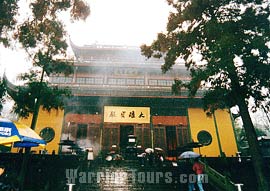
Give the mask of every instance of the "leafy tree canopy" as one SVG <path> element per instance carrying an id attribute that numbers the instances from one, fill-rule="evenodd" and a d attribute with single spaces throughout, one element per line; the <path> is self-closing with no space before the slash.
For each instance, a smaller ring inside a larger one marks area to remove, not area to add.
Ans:
<path id="1" fill-rule="evenodd" d="M 63 109 L 64 107 L 65 99 L 72 95 L 68 88 L 62 88 L 64 87 L 59 88 L 58 86 L 53 86 L 47 82 L 43 82 L 33 79 L 38 78 L 39 72 L 35 71 L 30 71 L 32 72 L 23 74 L 21 79 L 25 82 L 25 86 L 18 86 L 15 94 L 14 91 L 12 96 L 15 102 L 14 112 L 18 114 L 22 117 L 28 117 L 30 113 L 34 113 L 37 106 L 37 102 L 38 100 L 38 105 L 42 105 L 42 108 L 50 112 L 52 108 L 53 109 Z"/>
<path id="2" fill-rule="evenodd" d="M 72 61 L 66 61 L 67 56 L 66 51 L 68 46 L 66 40 L 67 40 L 67 36 L 64 25 L 60 18 L 61 13 L 69 11 L 71 21 L 82 20 L 86 19 L 90 13 L 90 7 L 82 0 L 66 0 L 62 1 L 56 0 L 49 0 L 47 1 L 41 0 L 21 1 L 15 0 L 2 0 L 0 3 L 0 42 L 7 47 L 19 44 L 25 51 L 33 65 L 33 69 L 28 73 L 22 74 L 19 78 L 26 83 L 23 87 L 18 88 L 17 93 L 12 95 L 15 102 L 15 111 L 22 116 L 27 116 L 34 111 L 35 99 L 39 99 L 38 103 L 43 105 L 43 107 L 49 111 L 52 108 L 63 107 L 63 99 L 60 99 L 61 96 L 71 94 L 65 89 L 61 89 L 49 85 L 45 79 L 52 74 L 63 74 L 68 75 L 73 72 L 73 65 Z M 20 4 L 27 4 L 30 9 L 20 11 Z"/>
<path id="3" fill-rule="evenodd" d="M 205 109 L 210 109 L 213 113 L 215 109 L 238 105 L 243 122 L 252 157 L 259 190 L 269 191 L 269 184 L 267 178 L 265 167 L 257 139 L 256 133 L 249 114 L 247 103 L 248 98 L 253 98 L 257 108 L 264 101 L 270 98 L 269 88 L 270 84 L 270 29 L 269 24 L 270 2 L 267 0 L 217 0 L 166 0 L 174 8 L 168 17 L 167 32 L 158 34 L 157 38 L 150 46 L 144 45 L 141 46 L 142 53 L 148 57 L 165 57 L 165 63 L 162 67 L 163 72 L 169 71 L 175 63 L 177 59 L 183 59 L 191 77 L 191 81 L 187 83 L 177 80 L 172 89 L 177 93 L 181 92 L 181 88 L 188 88 L 191 96 L 194 96 L 199 88 L 205 88 L 205 92 L 204 99 Z"/>
<path id="4" fill-rule="evenodd" d="M 160 57 L 165 54 L 165 63 L 162 67 L 163 72 L 168 71 L 175 64 L 175 60 L 179 58 L 184 59 L 191 76 L 191 81 L 187 83 L 177 81 L 172 89 L 178 93 L 182 87 L 189 88 L 191 96 L 195 95 L 198 89 L 204 87 L 208 90 L 204 97 L 206 107 L 210 106 L 214 108 L 237 105 L 238 96 L 246 98 L 253 97 L 257 106 L 269 96 L 270 76 L 269 56 L 270 38 L 269 15 L 269 1 L 257 0 L 259 1 L 243 0 L 224 0 L 220 1 L 210 0 L 206 0 L 178 1 L 168 0 L 168 2 L 174 9 L 168 19 L 167 32 L 158 34 L 157 39 L 150 46 L 144 45 L 141 46 L 142 52 L 148 57 Z"/>

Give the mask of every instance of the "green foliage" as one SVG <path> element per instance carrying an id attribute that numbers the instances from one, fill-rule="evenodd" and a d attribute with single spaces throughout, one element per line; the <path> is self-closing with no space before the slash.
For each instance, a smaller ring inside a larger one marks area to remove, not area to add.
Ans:
<path id="1" fill-rule="evenodd" d="M 85 20 L 90 13 L 90 10 L 88 6 L 86 6 L 85 2 L 80 0 L 74 0 L 73 5 L 71 10 L 71 14 L 74 19 L 76 20 L 81 19 Z"/>
<path id="2" fill-rule="evenodd" d="M 50 86 L 48 83 L 44 82 L 36 82 L 32 81 L 27 84 L 28 85 L 23 87 L 19 87 L 17 95 L 13 97 L 13 98 L 15 102 L 14 108 L 14 112 L 18 114 L 22 117 L 28 117 L 30 113 L 34 113 L 34 112 L 36 105 L 37 99 L 39 99 L 39 104 L 42 105 L 43 109 L 49 111 L 52 109 L 63 109 L 64 105 L 64 99 L 71 95 L 71 93 L 69 89 L 65 88 L 59 88 L 56 86 Z"/>
<path id="3" fill-rule="evenodd" d="M 177 58 L 183 58 L 188 69 L 191 75 L 191 81 L 188 83 L 176 83 L 172 90 L 180 90 L 182 87 L 189 88 L 191 97 L 195 95 L 198 89 L 203 87 L 209 91 L 205 95 L 207 102 L 205 105 L 211 107 L 212 103 L 214 108 L 218 105 L 222 107 L 236 105 L 238 97 L 245 98 L 253 97 L 257 106 L 270 95 L 268 89 L 270 85 L 270 70 L 269 47 L 265 44 L 270 41 L 269 14 L 269 2 L 261 0 L 259 1 L 235 1 L 225 0 L 221 1 L 207 0 L 203 1 L 199 0 L 194 0 L 190 1 L 167 1 L 176 9 L 170 14 L 167 26 L 167 32 L 163 34 L 159 34 L 156 40 L 150 46 L 142 45 L 141 48 L 143 54 L 148 57 L 165 54 L 165 63 L 162 67 L 162 71 L 166 72 L 174 65 Z M 201 63 L 196 62 L 193 56 L 196 51 L 201 57 Z M 242 62 L 238 63 L 234 62 L 236 58 L 241 58 Z M 258 54 L 252 52 L 257 50 Z M 175 85 L 180 85 L 179 89 Z M 211 99 L 214 102 L 210 103 Z M 265 89 L 268 91 L 261 91 Z"/>
<path id="4" fill-rule="evenodd" d="M 34 113 L 35 109 L 40 106 L 42 106 L 44 110 L 51 111 L 51 109 L 63 109 L 64 105 L 65 98 L 71 97 L 71 91 L 67 87 L 65 88 L 61 87 L 53 86 L 47 82 L 40 81 L 40 76 L 42 72 L 35 70 L 30 70 L 30 72 L 22 74 L 19 78 L 20 80 L 25 82 L 23 86 L 18 86 L 16 93 L 11 96 L 15 102 L 13 109 L 15 113 L 19 114 L 19 116 L 24 117 L 28 117 L 30 113 Z"/>
<path id="5" fill-rule="evenodd" d="M 247 139 L 246 133 L 244 129 L 245 128 L 235 128 L 235 131 L 238 144 L 240 148 L 239 147 L 240 151 L 240 152 L 245 153 L 246 151 L 244 150 L 248 147 L 249 147 Z M 259 128 L 255 128 L 256 133 L 257 137 L 264 136 L 266 136 L 266 134 L 263 130 Z"/>
<path id="6" fill-rule="evenodd" d="M 47 110 L 63 108 L 64 104 L 64 97 L 69 96 L 70 95 L 70 91 L 66 89 L 50 86 L 45 79 L 53 73 L 61 73 L 67 75 L 72 73 L 72 63 L 65 61 L 67 48 L 68 46 L 66 42 L 66 32 L 63 24 L 58 18 L 60 12 L 63 11 L 71 10 L 70 14 L 72 19 L 76 20 L 81 19 L 85 20 L 90 12 L 89 7 L 81 0 L 62 0 L 64 1 L 47 0 L 23 1 L 23 3 L 28 3 L 31 13 L 28 13 L 28 18 L 21 22 L 17 23 L 15 18 L 18 9 L 17 1 L 11 0 L 0 0 L 0 42 L 4 43 L 5 47 L 9 45 L 9 41 L 19 42 L 21 46 L 27 53 L 29 58 L 32 62 L 34 69 L 38 68 L 36 71 L 32 70 L 27 74 L 22 75 L 21 79 L 25 81 L 24 85 L 17 88 L 17 91 L 11 93 L 15 102 L 14 111 L 22 117 L 28 117 L 29 113 L 33 113 L 31 127 L 34 131 L 37 122 L 40 106 Z M 23 188 L 26 171 L 27 157 L 24 157 L 19 177 L 19 182 L 20 188 Z M 27 154 L 31 149 L 26 149 Z M 9 38 L 11 35 L 14 39 Z"/>
<path id="7" fill-rule="evenodd" d="M 64 104 L 64 97 L 70 95 L 70 91 L 65 88 L 60 88 L 52 86 L 46 81 L 51 74 L 61 74 L 68 75 L 73 73 L 73 64 L 71 60 L 67 61 L 66 58 L 67 44 L 66 40 L 67 36 L 63 23 L 59 18 L 59 14 L 64 11 L 70 11 L 71 22 L 80 19 L 85 20 L 90 13 L 90 7 L 82 0 L 70 0 L 58 1 L 50 0 L 48 1 L 40 0 L 21 2 L 29 5 L 30 11 L 27 15 L 27 18 L 17 23 L 18 19 L 15 17 L 20 17 L 19 12 L 18 1 L 14 0 L 2 0 L 0 3 L 0 42 L 4 43 L 4 45 L 8 46 L 10 41 L 20 44 L 25 51 L 32 62 L 33 68 L 29 73 L 22 74 L 20 78 L 24 83 L 24 85 L 18 88 L 16 92 L 11 93 L 15 102 L 14 111 L 21 116 L 25 117 L 29 116 L 29 113 L 34 113 L 34 118 L 37 118 L 38 112 L 38 108 L 42 105 L 43 109 L 49 111 L 54 108 L 54 109 L 63 108 Z"/>
<path id="8" fill-rule="evenodd" d="M 7 46 L 9 45 L 8 32 L 10 30 L 14 29 L 15 27 L 16 20 L 14 16 L 17 14 L 18 7 L 17 2 L 17 0 L 1 0 L 0 3 L 0 43 L 3 43 L 3 45 Z"/>
<path id="9" fill-rule="evenodd" d="M 169 4 L 174 8 L 173 12 L 169 16 L 166 33 L 159 34 L 157 38 L 150 46 L 142 45 L 141 50 L 146 57 L 165 55 L 165 63 L 161 68 L 163 72 L 168 71 L 174 65 L 176 60 L 180 58 L 185 59 L 185 64 L 190 74 L 191 78 L 189 82 L 181 82 L 178 78 L 172 88 L 178 93 L 183 88 L 187 88 L 192 96 L 196 95 L 199 88 L 205 90 L 204 100 L 205 108 L 210 110 L 238 105 L 240 113 L 242 117 L 252 157 L 258 185 L 258 190 L 269 190 L 268 181 L 266 177 L 262 158 L 257 139 L 255 130 L 248 112 L 246 100 L 253 97 L 256 107 L 260 106 L 262 102 L 269 100 L 270 94 L 270 58 L 269 54 L 270 40 L 269 14 L 270 2 L 267 0 L 204 0 L 167 0 Z"/>

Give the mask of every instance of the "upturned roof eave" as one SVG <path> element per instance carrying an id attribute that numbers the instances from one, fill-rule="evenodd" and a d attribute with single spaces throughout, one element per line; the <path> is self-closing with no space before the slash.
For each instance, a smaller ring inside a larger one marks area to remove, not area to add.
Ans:
<path id="1" fill-rule="evenodd" d="M 5 73 L 4 72 L 3 79 L 3 80 L 6 85 L 8 95 L 12 97 L 12 99 L 16 100 L 18 92 L 19 86 L 16 85 L 9 81 Z"/>

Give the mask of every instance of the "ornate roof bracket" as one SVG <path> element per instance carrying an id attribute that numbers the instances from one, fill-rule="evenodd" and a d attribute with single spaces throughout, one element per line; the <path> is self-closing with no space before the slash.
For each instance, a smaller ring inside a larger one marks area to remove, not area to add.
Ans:
<path id="1" fill-rule="evenodd" d="M 19 90 L 19 86 L 17 86 L 10 82 L 7 77 L 5 73 L 3 75 L 3 80 L 6 85 L 8 95 L 9 95 L 14 99 L 16 99 L 18 95 Z"/>

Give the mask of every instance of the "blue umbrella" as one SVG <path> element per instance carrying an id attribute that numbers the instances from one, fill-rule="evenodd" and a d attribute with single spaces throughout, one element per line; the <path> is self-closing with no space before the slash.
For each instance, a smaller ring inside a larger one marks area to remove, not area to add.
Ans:
<path id="1" fill-rule="evenodd" d="M 200 157 L 200 154 L 196 153 L 192 151 L 188 151 L 184 152 L 177 158 L 182 159 L 192 158 L 196 158 Z"/>
<path id="2" fill-rule="evenodd" d="M 35 147 L 41 145 L 46 145 L 46 142 L 33 130 L 29 127 L 23 124 L 17 122 L 13 122 L 9 120 L 4 118 L 0 118 L 0 144 L 5 145 L 9 145 L 13 143 L 14 143 L 13 147 Z"/>

